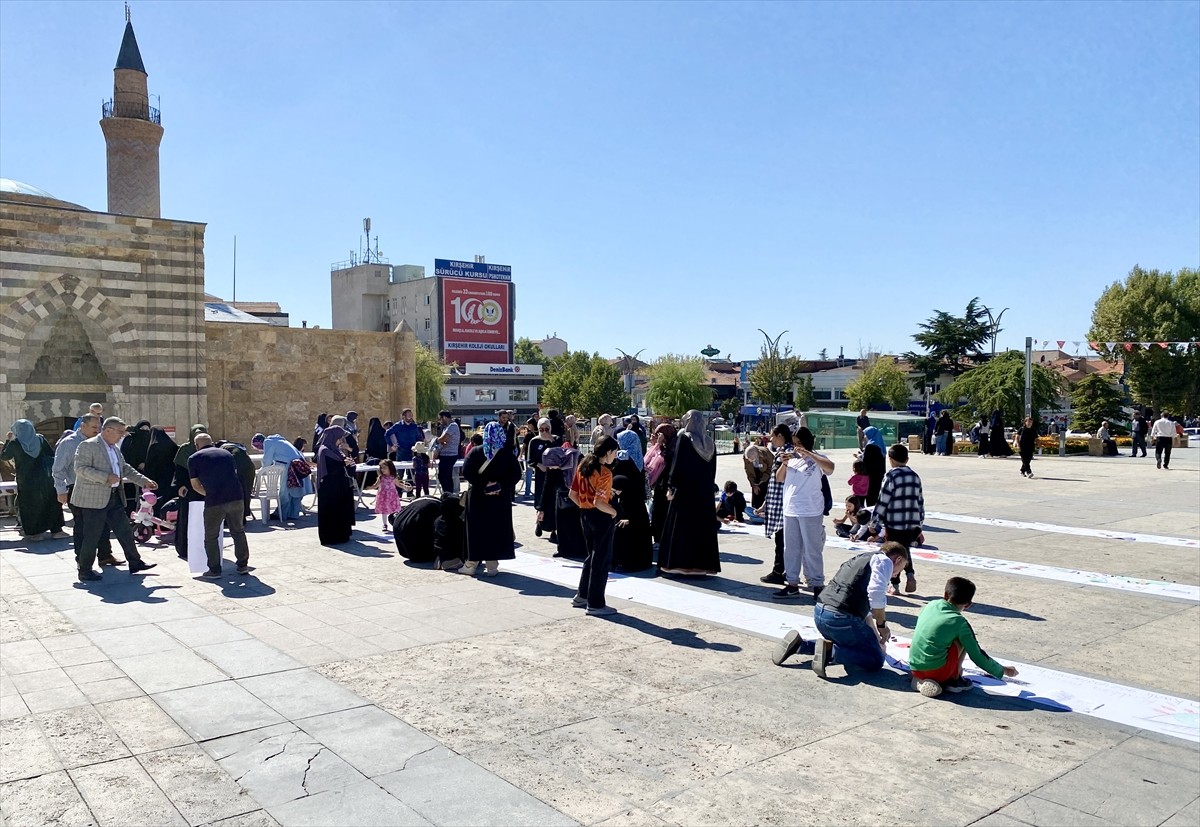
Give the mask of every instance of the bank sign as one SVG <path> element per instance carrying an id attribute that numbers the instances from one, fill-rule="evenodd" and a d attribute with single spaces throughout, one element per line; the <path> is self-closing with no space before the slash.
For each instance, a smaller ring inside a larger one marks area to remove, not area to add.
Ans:
<path id="1" fill-rule="evenodd" d="M 439 278 L 444 361 L 461 365 L 468 363 L 511 364 L 512 297 L 512 285 L 505 281 L 447 278 Z"/>
<path id="2" fill-rule="evenodd" d="M 435 259 L 434 266 L 434 275 L 451 278 L 472 279 L 511 282 L 511 266 L 478 262 L 468 262 L 452 260 Z"/>
<path id="3" fill-rule="evenodd" d="M 464 372 L 469 375 L 485 375 L 500 376 L 504 375 L 515 376 L 539 376 L 543 374 L 543 366 L 539 364 L 488 364 L 467 362 L 464 368 Z"/>

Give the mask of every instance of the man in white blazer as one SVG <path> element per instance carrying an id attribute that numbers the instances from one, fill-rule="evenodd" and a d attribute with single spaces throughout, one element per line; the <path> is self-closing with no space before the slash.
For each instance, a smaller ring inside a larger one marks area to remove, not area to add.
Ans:
<path id="1" fill-rule="evenodd" d="M 125 508 L 123 481 L 128 481 L 152 490 L 157 488 L 157 484 L 126 463 L 117 446 L 126 433 L 126 424 L 118 417 L 110 417 L 104 421 L 100 434 L 80 443 L 75 458 L 75 484 L 69 499 L 75 511 L 75 532 L 80 536 L 77 548 L 78 580 L 82 582 L 101 580 L 101 575 L 93 570 L 98 542 L 107 524 L 124 551 L 129 565 L 129 574 L 136 574 L 153 568 L 156 564 L 148 564 L 140 557 Z"/>

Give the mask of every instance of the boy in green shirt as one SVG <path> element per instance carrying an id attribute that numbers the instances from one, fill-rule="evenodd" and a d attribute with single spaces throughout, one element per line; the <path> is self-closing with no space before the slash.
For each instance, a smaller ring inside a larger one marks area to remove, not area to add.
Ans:
<path id="1" fill-rule="evenodd" d="M 1019 673 L 1015 667 L 1002 665 L 988 656 L 979 645 L 972 628 L 961 613 L 971 606 L 976 590 L 974 583 L 964 578 L 950 577 L 945 586 L 944 599 L 929 603 L 919 614 L 911 643 L 910 662 L 914 688 L 927 697 L 937 697 L 944 690 L 956 693 L 972 689 L 975 685 L 962 676 L 962 662 L 968 655 L 977 666 L 997 679 L 1014 677 Z"/>

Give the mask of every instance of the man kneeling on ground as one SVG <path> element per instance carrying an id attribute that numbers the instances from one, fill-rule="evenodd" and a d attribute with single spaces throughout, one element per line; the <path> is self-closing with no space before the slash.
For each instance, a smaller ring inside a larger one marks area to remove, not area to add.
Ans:
<path id="1" fill-rule="evenodd" d="M 898 542 L 890 541 L 882 544 L 878 549 L 860 554 L 844 562 L 819 595 L 813 618 L 823 639 L 815 641 L 803 641 L 797 631 L 789 632 L 776 646 L 772 661 L 778 666 L 796 652 L 813 655 L 812 669 L 820 678 L 826 678 L 826 666 L 834 662 L 876 672 L 883 667 L 890 631 L 886 624 L 887 587 L 894 571 L 902 571 L 909 559 L 908 550 Z"/>
<path id="2" fill-rule="evenodd" d="M 980 647 L 972 628 L 961 613 L 971 606 L 977 588 L 972 581 L 959 577 L 950 577 L 945 586 L 944 599 L 929 603 L 919 614 L 911 643 L 910 660 L 914 688 L 927 697 L 936 697 L 944 691 L 960 692 L 972 689 L 974 685 L 962 675 L 963 659 L 968 655 L 978 667 L 997 679 L 1014 677 L 1019 673 L 1015 667 L 1002 665 L 990 657 Z"/>

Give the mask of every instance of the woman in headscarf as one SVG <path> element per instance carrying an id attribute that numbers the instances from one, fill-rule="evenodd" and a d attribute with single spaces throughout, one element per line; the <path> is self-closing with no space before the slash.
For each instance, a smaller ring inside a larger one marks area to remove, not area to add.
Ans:
<path id="1" fill-rule="evenodd" d="M 17 510 L 21 525 L 21 533 L 31 540 L 48 531 L 57 539 L 68 536 L 63 530 L 64 520 L 62 506 L 58 501 L 51 473 L 55 453 L 45 438 L 37 433 L 33 423 L 26 419 L 19 419 L 14 422 L 0 454 L 0 458 L 11 461 L 15 467 L 17 487 Z"/>
<path id="2" fill-rule="evenodd" d="M 935 428 L 935 441 L 936 453 L 939 455 L 950 455 L 952 449 L 953 429 L 954 424 L 950 414 L 949 410 L 942 410 L 939 416 Z"/>
<path id="3" fill-rule="evenodd" d="M 341 448 L 344 432 L 340 426 L 330 425 L 324 429 L 318 451 L 317 462 L 319 480 L 317 493 L 319 542 L 323 545 L 336 545 L 350 541 L 355 518 L 355 502 L 346 463 L 347 459 Z"/>
<path id="4" fill-rule="evenodd" d="M 876 503 L 887 468 L 886 463 L 886 456 L 887 448 L 881 432 L 874 426 L 869 426 L 863 430 L 865 443 L 862 454 L 862 458 L 869 481 L 865 505 L 873 507 Z"/>
<path id="5" fill-rule="evenodd" d="M 647 494 L 640 439 L 635 431 L 628 429 L 618 433 L 616 438 L 620 448 L 612 468 L 614 476 L 613 491 L 616 496 L 612 502 L 618 513 L 613 542 L 613 569 L 626 572 L 640 571 L 650 567 L 653 561 L 653 552 L 649 516 L 646 509 Z"/>
<path id="6" fill-rule="evenodd" d="M 652 492 L 651 517 L 652 536 L 655 543 L 660 543 L 668 509 L 669 473 L 674 460 L 677 435 L 675 427 L 669 423 L 662 423 L 655 429 L 652 444 L 645 458 L 645 466 L 647 470 L 647 482 Z"/>
<path id="7" fill-rule="evenodd" d="M 556 477 L 553 504 L 556 513 L 555 518 L 556 531 L 551 538 L 558 546 L 553 556 L 574 559 L 586 559 L 587 553 L 580 509 L 570 498 L 570 490 L 582 455 L 575 446 L 565 445 L 561 448 L 548 449 L 544 455 L 543 461 L 549 469 L 552 460 L 548 457 L 557 455 L 557 473 L 547 472 L 548 486 L 551 477 Z M 549 489 L 542 497 L 547 509 L 551 507 Z"/>
<path id="8" fill-rule="evenodd" d="M 784 543 L 783 528 L 784 523 L 783 506 L 784 481 L 777 479 L 778 473 L 786 458 L 785 449 L 792 445 L 793 438 L 791 428 L 786 424 L 778 423 L 771 432 L 770 443 L 774 451 L 770 461 L 770 477 L 766 489 L 763 510 L 765 535 L 773 540 L 775 549 L 773 570 L 760 578 L 760 582 L 777 585 L 785 585 Z"/>
<path id="9" fill-rule="evenodd" d="M 543 449 L 537 468 L 537 472 L 542 478 L 540 488 L 534 497 L 537 509 L 535 533 L 539 537 L 548 531 L 550 543 L 557 543 L 557 505 L 559 493 L 564 490 L 564 476 L 561 469 L 566 459 L 566 452 L 562 447 L 553 446 Z"/>
<path id="10" fill-rule="evenodd" d="M 614 435 L 615 427 L 613 417 L 609 414 L 605 413 L 600 415 L 597 419 L 597 425 L 592 429 L 591 436 L 592 445 L 598 444 L 601 439 L 606 436 L 610 437 Z"/>
<path id="11" fill-rule="evenodd" d="M 547 472 L 543 463 L 543 456 L 546 450 L 555 446 L 556 440 L 551 429 L 551 422 L 547 417 L 536 421 L 536 434 L 527 440 L 527 467 L 533 471 L 532 489 L 534 506 L 539 515 L 534 534 L 540 537 L 545 529 L 553 531 L 553 517 L 550 525 L 543 528 L 545 510 L 544 505 L 544 494 L 547 487 Z"/>
<path id="12" fill-rule="evenodd" d="M 120 445 L 121 454 L 125 461 L 140 472 L 145 473 L 146 455 L 150 440 L 151 424 L 148 420 L 143 419 L 138 421 L 127 433 Z M 131 515 L 139 503 L 138 488 L 135 484 L 126 482 L 124 488 L 126 513 Z"/>
<path id="13" fill-rule="evenodd" d="M 313 437 L 312 444 L 315 452 L 319 450 L 322 432 L 329 426 L 329 417 L 327 412 L 322 412 L 317 418 L 313 433 Z"/>
<path id="14" fill-rule="evenodd" d="M 510 493 L 520 476 L 520 466 L 513 451 L 504 449 L 507 437 L 504 426 L 493 420 L 484 427 L 483 445 L 467 454 L 461 475 L 470 485 L 465 508 L 466 540 L 466 561 L 460 571 L 464 574 L 474 575 L 480 562 L 485 564 L 484 573 L 488 577 L 498 573 L 498 561 L 515 559 L 512 508 Z"/>
<path id="15" fill-rule="evenodd" d="M 992 456 L 1005 457 L 1011 456 L 1013 451 L 1005 435 L 1005 428 L 1002 410 L 997 408 L 993 411 L 989 424 L 989 452 Z"/>
<path id="16" fill-rule="evenodd" d="M 382 460 L 387 458 L 387 447 L 384 428 L 381 421 L 378 417 L 372 417 L 369 422 L 366 446 L 366 456 L 367 460 L 373 459 Z"/>
<path id="17" fill-rule="evenodd" d="M 766 437 L 760 437 L 758 442 L 750 442 L 743 455 L 744 468 L 751 491 L 751 507 L 757 514 L 762 507 L 766 497 L 767 490 L 772 474 L 773 455 L 766 446 Z"/>
<path id="18" fill-rule="evenodd" d="M 174 541 L 177 554 L 181 559 L 187 559 L 187 543 L 190 503 L 203 501 L 204 497 L 191 486 L 188 460 L 195 452 L 194 438 L 198 434 L 207 432 L 207 427 L 202 424 L 196 424 L 191 427 L 188 440 L 179 446 L 174 459 L 174 479 L 173 486 L 179 496 L 179 510 Z"/>
<path id="19" fill-rule="evenodd" d="M 263 444 L 262 468 L 266 469 L 278 465 L 284 469 L 280 487 L 279 511 L 281 520 L 285 521 L 299 519 L 303 497 L 314 492 L 311 473 L 297 474 L 293 462 L 299 462 L 303 468 L 307 468 L 307 463 L 302 454 L 283 435 L 275 434 L 264 438 Z M 297 485 L 292 485 L 294 479 Z"/>
<path id="20" fill-rule="evenodd" d="M 345 438 L 346 444 L 350 451 L 352 457 L 357 464 L 360 457 L 360 449 L 358 441 L 358 435 L 360 431 L 357 422 L 359 415 L 356 411 L 348 411 L 345 417 L 345 421 L 341 423 L 345 430 Z"/>
<path id="21" fill-rule="evenodd" d="M 568 442 L 573 446 L 578 444 L 579 437 L 576 417 L 572 414 L 567 414 L 564 420 L 564 431 L 562 437 L 562 442 Z"/>
<path id="22" fill-rule="evenodd" d="M 669 500 L 658 559 L 660 573 L 691 576 L 720 573 L 717 521 L 713 520 L 716 467 L 715 441 L 707 431 L 701 413 L 691 409 L 682 419 L 674 459 L 668 476 Z"/>
<path id="23" fill-rule="evenodd" d="M 162 427 L 153 427 L 150 432 L 149 442 L 145 456 L 145 466 L 143 474 L 156 482 L 162 497 L 174 497 L 177 492 L 171 492 L 174 469 L 174 459 L 180 448 Z"/>

